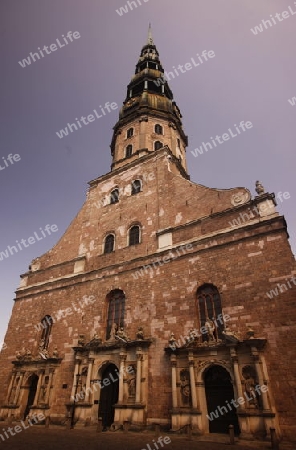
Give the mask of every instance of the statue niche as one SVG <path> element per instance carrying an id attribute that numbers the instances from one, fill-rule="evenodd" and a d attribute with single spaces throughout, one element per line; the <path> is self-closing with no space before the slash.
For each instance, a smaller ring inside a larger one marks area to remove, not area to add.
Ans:
<path id="1" fill-rule="evenodd" d="M 183 406 L 190 406 L 191 404 L 191 394 L 190 379 L 190 375 L 189 370 L 185 369 L 184 369 L 180 371 L 180 387 L 181 399 Z"/>

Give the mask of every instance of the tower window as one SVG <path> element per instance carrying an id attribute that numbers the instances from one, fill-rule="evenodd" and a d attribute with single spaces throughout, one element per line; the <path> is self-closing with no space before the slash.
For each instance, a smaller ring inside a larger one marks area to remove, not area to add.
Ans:
<path id="1" fill-rule="evenodd" d="M 115 189 L 111 192 L 110 199 L 110 204 L 114 204 L 119 202 L 119 191 L 117 188 Z"/>
<path id="2" fill-rule="evenodd" d="M 134 180 L 132 183 L 132 189 L 131 194 L 134 195 L 139 193 L 140 191 L 141 193 L 141 181 L 139 180 Z"/>
<path id="3" fill-rule="evenodd" d="M 132 226 L 129 232 L 129 244 L 130 246 L 135 245 L 140 243 L 140 227 L 138 226 Z"/>
<path id="4" fill-rule="evenodd" d="M 125 157 L 127 158 L 131 156 L 132 156 L 132 149 L 133 151 L 132 145 L 128 145 L 126 148 L 126 152 Z"/>
<path id="5" fill-rule="evenodd" d="M 118 289 L 116 289 L 108 293 L 107 300 L 109 300 L 108 311 L 107 327 L 106 334 L 106 339 L 113 338 L 115 333 L 119 328 L 124 327 L 125 300 L 125 295 L 123 291 Z"/>
<path id="6" fill-rule="evenodd" d="M 180 139 L 177 139 L 177 147 L 180 148 Z"/>
<path id="7" fill-rule="evenodd" d="M 115 238 L 113 234 L 110 234 L 106 236 L 104 246 L 104 254 L 108 254 L 113 252 L 114 250 L 114 246 Z"/>
<path id="8" fill-rule="evenodd" d="M 134 129 L 132 128 L 131 128 L 127 130 L 127 138 L 131 138 L 132 137 L 134 133 Z"/>
<path id="9" fill-rule="evenodd" d="M 161 125 L 157 124 L 155 126 L 155 133 L 159 135 L 162 135 L 163 133 L 163 127 Z"/>
<path id="10" fill-rule="evenodd" d="M 154 150 L 158 150 L 163 147 L 163 146 L 162 142 L 158 141 L 157 140 L 154 144 Z"/>
<path id="11" fill-rule="evenodd" d="M 207 334 L 202 334 L 203 341 L 210 340 L 215 340 L 222 339 L 223 335 L 224 325 L 223 320 L 221 298 L 218 289 L 214 286 L 210 284 L 206 284 L 197 289 L 197 307 L 199 312 L 200 328 L 203 327 L 207 328 L 209 330 Z"/>

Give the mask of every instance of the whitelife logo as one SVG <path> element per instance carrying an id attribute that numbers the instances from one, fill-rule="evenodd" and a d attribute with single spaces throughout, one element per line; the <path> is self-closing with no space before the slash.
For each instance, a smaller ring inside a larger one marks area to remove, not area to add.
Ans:
<path id="1" fill-rule="evenodd" d="M 128 1 L 126 5 L 121 7 L 120 7 L 119 11 L 118 9 L 116 9 L 117 15 L 118 13 L 121 17 L 124 13 L 128 13 L 129 11 L 134 9 L 134 7 L 137 8 L 137 7 L 142 5 L 142 4 L 141 0 L 136 0 L 138 1 Z M 145 4 L 146 3 L 150 0 L 142 0 Z M 138 5 L 137 4 L 138 2 Z"/>
<path id="2" fill-rule="evenodd" d="M 272 14 L 270 16 L 271 20 L 267 19 L 268 20 L 262 20 L 260 24 L 254 27 L 254 30 L 252 27 L 250 30 L 254 35 L 258 35 L 258 34 L 263 32 L 264 30 L 272 27 L 285 19 L 287 19 L 292 16 L 296 14 L 296 11 L 292 11 L 294 10 L 289 5 L 288 7 L 289 11 L 284 11 L 281 13 L 276 13 L 274 18 Z M 294 5 L 296 5 L 296 1 L 294 1 Z"/>
<path id="3" fill-rule="evenodd" d="M 14 164 L 14 162 L 17 162 L 21 160 L 21 158 L 19 154 L 13 154 L 15 155 L 10 154 L 5 158 L 6 157 L 2 157 L 4 166 L 3 167 L 0 163 L 0 171 L 3 170 L 4 170 Z"/>
<path id="4" fill-rule="evenodd" d="M 154 81 L 154 84 L 159 87 L 162 83 L 163 86 L 164 84 L 172 79 L 176 79 L 174 78 L 182 73 L 186 73 L 186 72 L 191 70 L 195 67 L 197 67 L 213 58 L 216 56 L 214 51 L 213 50 L 207 51 L 208 50 L 203 50 L 201 54 L 200 56 L 198 52 L 196 55 L 199 62 L 198 62 L 193 58 L 195 57 L 191 57 L 191 62 L 188 62 L 182 65 L 180 63 L 177 67 L 177 69 L 174 65 L 172 68 L 175 72 L 169 72 L 165 71 L 163 76 Z"/>
<path id="5" fill-rule="evenodd" d="M 26 239 L 21 239 L 20 242 L 16 239 L 16 244 L 18 248 L 14 245 L 10 246 L 7 247 L 4 251 L 0 252 L 0 261 L 9 257 L 9 256 L 19 252 L 19 250 L 23 250 L 23 248 L 26 248 L 30 246 L 28 245 L 32 245 L 38 241 L 39 241 L 55 232 L 59 230 L 56 224 L 50 225 L 49 224 L 45 226 L 44 231 L 41 227 L 39 228 L 41 233 L 42 237 L 35 231 L 33 236 L 30 237 Z"/>
<path id="6" fill-rule="evenodd" d="M 80 38 L 81 37 L 80 33 L 76 30 L 73 34 L 70 30 L 66 36 L 62 35 L 64 43 L 63 42 L 61 43 L 59 39 L 56 39 L 57 45 L 54 43 L 50 44 L 52 45 L 46 46 L 44 45 L 43 49 L 39 48 L 38 46 L 39 54 L 30 52 L 30 54 L 26 59 L 25 57 L 22 61 L 18 61 L 22 68 L 26 68 L 25 67 L 30 65 L 31 63 L 41 59 L 40 56 L 41 55 L 43 59 L 46 55 L 48 55 L 57 50 L 60 48 L 64 47 L 74 40 L 76 40 Z M 67 39 L 69 39 L 69 43 Z"/>
<path id="7" fill-rule="evenodd" d="M 77 118 L 75 119 L 80 129 L 81 127 L 82 129 L 81 121 L 80 123 L 81 120 L 84 125 L 87 125 L 92 122 L 95 121 L 95 117 L 99 119 L 106 115 L 106 113 L 105 108 L 110 114 L 111 110 L 115 110 L 119 107 L 118 106 L 116 102 L 111 102 L 113 103 L 106 102 L 104 107 L 103 108 L 100 104 L 99 106 L 101 111 L 103 115 L 99 114 L 95 108 L 93 111 L 95 115 L 91 114 L 90 113 L 87 117 L 85 116 L 81 116 L 80 120 Z M 77 131 L 78 129 L 77 125 L 73 122 L 72 124 L 68 123 L 66 128 L 61 130 L 58 132 L 56 132 L 57 136 L 61 139 L 65 136 L 69 136 L 68 128 L 71 133 L 75 130 Z"/>
<path id="8" fill-rule="evenodd" d="M 223 136 L 216 135 L 216 138 L 210 137 L 212 144 L 210 142 L 202 142 L 202 145 L 191 151 L 191 152 L 195 158 L 196 157 L 213 148 L 212 143 L 215 147 L 217 147 L 217 143 L 222 144 L 230 139 L 230 137 L 232 138 L 236 137 L 244 132 L 248 129 L 249 129 L 253 128 L 253 124 L 249 121 L 245 122 L 246 121 L 241 121 L 239 125 L 234 124 L 235 129 L 237 133 L 233 132 L 231 128 L 228 129 L 229 133 L 225 133 L 221 135 Z"/>

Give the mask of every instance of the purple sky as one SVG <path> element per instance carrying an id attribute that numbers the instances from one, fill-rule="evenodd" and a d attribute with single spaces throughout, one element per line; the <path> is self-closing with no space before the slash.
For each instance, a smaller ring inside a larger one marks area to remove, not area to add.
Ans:
<path id="1" fill-rule="evenodd" d="M 127 0 L 61 0 L 42 2 L 38 0 L 2 0 L 0 6 L 1 38 L 1 109 L 0 166 L 9 153 L 20 154 L 21 160 L 0 171 L 1 221 L 0 252 L 49 224 L 59 226 L 57 232 L 0 262 L 0 286 L 1 298 L 0 343 L 3 339 L 13 304 L 14 292 L 19 284 L 19 275 L 27 270 L 31 260 L 49 250 L 64 232 L 84 202 L 88 181 L 110 171 L 110 147 L 112 128 L 118 119 L 118 109 L 60 140 L 55 133 L 79 117 L 87 115 L 107 102 L 121 104 L 147 34 L 148 22 L 152 22 L 153 34 L 165 71 L 189 61 L 204 50 L 213 50 L 216 56 L 208 62 L 182 74 L 169 83 L 182 114 L 185 131 L 189 138 L 187 161 L 192 181 L 211 187 L 225 188 L 245 186 L 254 194 L 255 180 L 260 179 L 268 192 L 289 192 L 291 197 L 278 205 L 278 211 L 286 216 L 292 249 L 296 249 L 295 230 L 296 211 L 293 205 L 296 198 L 295 155 L 296 106 L 291 106 L 287 100 L 296 97 L 295 56 L 296 38 L 296 14 L 254 36 L 250 30 L 263 20 L 289 9 L 296 10 L 293 0 L 272 2 L 268 0 L 253 1 L 245 0 L 150 0 L 120 17 L 115 10 L 125 5 Z M 212 136 L 221 135 L 242 120 L 252 122 L 254 128 L 195 158 L 190 152 Z M 69 31 L 78 31 L 82 37 L 24 68 L 18 63 L 40 47 L 54 43 Z"/>

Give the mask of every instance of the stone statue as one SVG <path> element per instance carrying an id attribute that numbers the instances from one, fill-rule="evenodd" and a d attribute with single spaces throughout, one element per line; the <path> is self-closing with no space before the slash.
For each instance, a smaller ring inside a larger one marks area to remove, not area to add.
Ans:
<path id="1" fill-rule="evenodd" d="M 84 346 L 85 340 L 85 336 L 81 334 L 80 336 L 79 334 L 78 345 L 79 346 Z"/>
<path id="2" fill-rule="evenodd" d="M 54 350 L 52 354 L 52 358 L 57 359 L 58 359 L 59 355 L 59 352 L 56 346 L 55 345 Z"/>
<path id="3" fill-rule="evenodd" d="M 22 355 L 20 351 L 16 351 L 16 358 L 17 360 L 21 360 L 22 359 Z"/>
<path id="4" fill-rule="evenodd" d="M 239 337 L 235 332 L 231 331 L 231 330 L 226 324 L 225 326 L 225 330 L 221 332 L 224 334 L 225 338 L 225 340 L 229 341 L 234 343 L 239 341 Z"/>
<path id="5" fill-rule="evenodd" d="M 40 352 L 39 353 L 42 359 L 48 359 L 50 357 L 49 352 L 45 349 L 44 349 Z"/>
<path id="6" fill-rule="evenodd" d="M 188 404 L 191 396 L 190 379 L 189 371 L 187 370 L 182 370 L 180 373 L 180 387 L 182 398 L 182 400 L 184 404 Z"/>
<path id="7" fill-rule="evenodd" d="M 171 333 L 169 341 L 170 346 L 171 345 L 173 345 L 176 341 L 174 333 Z"/>
<path id="8" fill-rule="evenodd" d="M 39 345 L 39 352 L 42 352 L 45 346 L 45 340 L 43 339 L 41 339 Z"/>
<path id="9" fill-rule="evenodd" d="M 32 360 L 32 354 L 30 350 L 28 348 L 26 351 L 25 359 L 28 360 Z"/>
<path id="10" fill-rule="evenodd" d="M 257 384 L 254 378 L 249 374 L 247 380 L 246 378 L 245 386 L 246 392 L 248 395 L 247 399 L 249 404 L 249 407 L 254 408 L 259 408 L 259 402 L 258 404 L 257 394 L 255 388 L 256 384 Z"/>
<path id="11" fill-rule="evenodd" d="M 127 341 L 128 339 L 128 337 L 123 328 L 124 327 L 120 327 L 118 331 L 117 330 L 116 338 L 119 339 Z"/>
<path id="12" fill-rule="evenodd" d="M 116 323 L 113 323 L 111 329 L 110 334 L 110 338 L 107 340 L 112 341 L 110 340 L 114 341 L 116 337 L 116 332 L 117 334 L 118 327 Z"/>
<path id="13" fill-rule="evenodd" d="M 254 339 L 254 337 L 255 333 L 253 329 L 252 329 L 249 325 L 248 330 L 246 334 L 247 335 L 247 339 Z"/>
<path id="14" fill-rule="evenodd" d="M 215 331 L 215 326 L 212 320 L 207 317 L 205 324 L 206 325 L 204 325 L 207 331 L 208 338 L 209 342 L 212 342 L 216 340 L 215 337 L 214 333 Z"/>
<path id="15" fill-rule="evenodd" d="M 136 338 L 140 340 L 143 340 L 144 338 L 144 334 L 143 327 L 138 327 L 138 330 L 136 334 Z"/>
<path id="16" fill-rule="evenodd" d="M 265 191 L 264 187 L 263 186 L 260 181 L 256 181 L 256 187 L 255 189 L 258 195 L 262 195 Z"/>
<path id="17" fill-rule="evenodd" d="M 131 366 L 133 367 L 133 371 L 130 375 L 129 379 L 128 380 L 128 389 L 129 395 L 130 397 L 134 397 L 136 394 L 136 368 L 135 366 Z"/>

